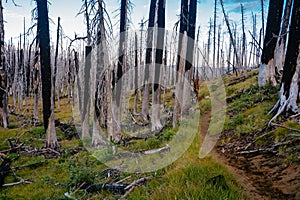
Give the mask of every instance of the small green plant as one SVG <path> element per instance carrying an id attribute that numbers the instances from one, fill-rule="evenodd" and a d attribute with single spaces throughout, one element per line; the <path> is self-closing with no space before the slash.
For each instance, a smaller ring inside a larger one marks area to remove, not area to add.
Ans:
<path id="1" fill-rule="evenodd" d="M 175 133 L 173 129 L 169 129 L 165 131 L 164 131 L 162 135 L 162 140 L 167 141 L 169 141 Z"/>
<path id="2" fill-rule="evenodd" d="M 226 94 L 229 96 L 231 96 L 236 90 L 233 88 L 232 87 L 228 87 L 227 89 L 226 87 Z"/>
<path id="3" fill-rule="evenodd" d="M 33 129 L 28 132 L 34 137 L 37 137 L 38 138 L 42 136 L 45 132 L 45 131 L 44 127 L 37 127 Z"/>
<path id="4" fill-rule="evenodd" d="M 159 140 L 155 138 L 149 138 L 147 141 L 147 145 L 149 149 L 159 148 L 160 144 L 161 144 L 160 140 Z"/>
<path id="5" fill-rule="evenodd" d="M 88 185 L 94 183 L 96 172 L 93 170 L 95 169 L 92 162 L 91 162 L 89 157 L 87 156 L 80 162 L 81 161 L 77 158 L 71 161 L 70 162 L 69 166 L 70 176 L 69 186 L 72 187 L 77 186 L 84 183 L 84 184 Z"/>

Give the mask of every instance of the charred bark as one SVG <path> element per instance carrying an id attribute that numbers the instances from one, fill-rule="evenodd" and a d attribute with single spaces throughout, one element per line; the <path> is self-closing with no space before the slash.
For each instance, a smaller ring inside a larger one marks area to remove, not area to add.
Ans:
<path id="1" fill-rule="evenodd" d="M 150 77 L 150 73 L 149 66 L 152 62 L 153 40 L 154 32 L 153 27 L 154 29 L 156 4 L 156 0 L 151 0 L 150 7 L 148 23 L 147 38 L 146 58 L 145 68 L 144 77 L 144 91 L 143 96 L 142 109 L 141 116 L 144 121 L 148 121 L 149 119 L 149 87 L 150 87 L 149 83 Z"/>
<path id="2" fill-rule="evenodd" d="M 299 109 L 297 105 L 297 101 L 299 98 L 299 93 L 300 75 L 299 77 L 300 69 L 300 1 L 294 1 L 292 13 L 288 43 L 286 55 L 285 59 L 283 75 L 281 84 L 280 95 L 280 99 L 274 107 L 271 112 L 276 110 L 276 115 L 272 118 L 270 122 L 277 118 L 280 114 L 286 111 L 289 111 L 293 113 L 299 113 Z"/>
<path id="3" fill-rule="evenodd" d="M 158 9 L 157 13 L 158 25 L 157 35 L 156 42 L 156 48 L 154 76 L 154 82 L 152 86 L 153 91 L 152 98 L 152 114 L 151 121 L 152 125 L 151 129 L 152 131 L 159 130 L 163 127 L 160 120 L 160 72 L 162 67 L 163 59 L 164 42 L 165 32 L 165 0 L 159 0 L 158 3 Z"/>
<path id="4" fill-rule="evenodd" d="M 275 75 L 274 58 L 274 53 L 277 41 L 277 38 L 279 34 L 282 14 L 284 2 L 284 0 L 270 0 L 269 7 L 268 18 L 267 22 L 266 33 L 264 39 L 264 45 L 261 60 L 260 71 L 259 69 L 258 83 L 261 87 L 262 86 L 267 84 L 269 80 L 274 84 L 272 85 L 276 85 Z"/>
<path id="5" fill-rule="evenodd" d="M 49 22 L 48 15 L 47 0 L 37 0 L 38 22 L 38 36 L 40 44 L 40 61 L 41 65 L 42 83 L 43 112 L 44 125 L 46 132 L 46 146 L 52 148 L 60 147 L 59 146 L 56 136 L 55 126 L 54 121 L 54 111 L 53 102 L 51 98 L 51 94 L 53 89 L 53 85 L 51 79 L 52 74 L 51 73 L 50 50 Z"/>
<path id="6" fill-rule="evenodd" d="M 7 128 L 8 126 L 8 103 L 7 84 L 7 72 L 4 53 L 4 26 L 3 13 L 2 0 L 0 0 L 0 126 L 4 128 Z"/>
<path id="7" fill-rule="evenodd" d="M 177 125 L 181 117 L 182 111 L 183 90 L 184 79 L 185 69 L 185 61 L 184 59 L 186 55 L 186 45 L 185 47 L 187 36 L 188 12 L 188 0 L 182 0 L 181 3 L 180 25 L 180 26 L 178 46 L 177 63 L 177 67 L 176 72 L 177 70 L 176 79 L 176 89 L 174 103 L 173 125 L 174 129 Z"/>

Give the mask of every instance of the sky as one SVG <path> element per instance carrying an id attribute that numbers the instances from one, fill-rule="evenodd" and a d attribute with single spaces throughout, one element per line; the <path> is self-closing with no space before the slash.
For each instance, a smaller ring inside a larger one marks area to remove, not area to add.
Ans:
<path id="1" fill-rule="evenodd" d="M 86 32 L 85 30 L 84 17 L 83 15 L 76 16 L 80 9 L 82 4 L 82 0 L 50 0 L 49 11 L 49 17 L 51 18 L 50 27 L 50 33 L 53 38 L 52 42 L 55 38 L 56 26 L 58 16 L 61 17 L 61 24 L 65 34 L 71 38 L 74 38 L 75 33 L 80 36 L 84 36 Z M 12 37 L 15 42 L 18 40 L 18 37 L 23 30 L 23 22 L 24 16 L 26 21 L 26 30 L 35 23 L 32 19 L 31 11 L 36 5 L 35 1 L 31 0 L 14 0 L 19 6 L 14 5 L 11 0 L 6 1 L 3 2 L 5 27 L 5 40 L 7 41 Z M 236 21 L 239 27 L 241 24 L 240 4 L 242 3 L 245 7 L 246 27 L 246 31 L 252 30 L 251 21 L 251 12 L 256 13 L 260 24 L 261 14 L 260 0 L 223 0 L 226 11 L 232 21 Z M 197 19 L 197 27 L 201 25 L 201 34 L 206 37 L 209 25 L 209 21 L 213 16 L 214 0 L 198 0 Z M 150 0 L 130 0 L 133 4 L 133 8 L 131 12 L 131 30 L 139 30 L 139 24 L 142 18 L 147 19 L 148 17 Z M 166 25 L 167 29 L 172 30 L 179 18 L 178 16 L 180 12 L 180 0 L 166 0 Z M 113 12 L 120 8 L 120 0 L 105 0 L 107 11 L 112 21 L 112 24 L 116 24 L 113 30 L 117 30 L 118 26 L 117 22 L 118 22 L 117 12 Z M 218 2 L 218 16 L 219 14 L 218 22 L 222 24 L 223 16 L 222 11 Z M 267 7 L 268 1 L 265 0 L 265 19 L 267 16 Z M 35 33 L 36 28 L 32 29 Z"/>

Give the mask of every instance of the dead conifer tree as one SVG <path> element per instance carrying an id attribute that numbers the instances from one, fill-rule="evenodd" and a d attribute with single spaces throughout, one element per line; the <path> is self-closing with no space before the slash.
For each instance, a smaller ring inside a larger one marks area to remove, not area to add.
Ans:
<path id="1" fill-rule="evenodd" d="M 4 53 L 5 48 L 4 47 L 4 26 L 3 13 L 2 0 L 0 0 L 0 126 L 4 128 L 7 128 L 8 126 L 8 102 L 7 83 L 7 76 L 6 63 Z"/>
<path id="2" fill-rule="evenodd" d="M 154 131 L 159 130 L 163 127 L 160 120 L 160 89 L 160 72 L 162 67 L 163 59 L 164 42 L 165 32 L 165 0 L 158 0 L 158 6 L 157 17 L 158 21 L 157 26 L 156 50 L 155 59 L 154 78 L 154 82 L 152 85 L 153 94 L 152 95 L 152 108 L 151 125 L 152 123 L 151 130 Z"/>
<path id="3" fill-rule="evenodd" d="M 259 71 L 258 82 L 259 85 L 262 86 L 266 85 L 270 80 L 274 86 L 277 84 L 275 78 L 274 56 L 274 54 L 278 37 L 278 36 L 280 32 L 280 27 L 283 8 L 284 2 L 284 0 L 270 0 L 269 5 L 268 19 L 267 22 L 266 33 L 264 39 L 264 46 L 261 58 L 261 63 Z"/>
<path id="4" fill-rule="evenodd" d="M 51 81 L 51 76 L 52 76 L 51 72 L 50 51 L 50 41 L 49 28 L 48 9 L 47 0 L 36 0 L 37 4 L 38 20 L 38 37 L 40 45 L 40 61 L 41 65 L 42 83 L 43 112 L 44 125 L 46 132 L 46 146 L 50 148 L 55 148 L 60 147 L 57 140 L 54 119 L 54 105 L 53 98 L 51 98 L 51 94 L 53 94 L 53 81 Z"/>
<path id="5" fill-rule="evenodd" d="M 142 107 L 141 116 L 144 121 L 148 121 L 150 119 L 149 116 L 149 93 L 150 83 L 149 85 L 150 77 L 150 71 L 149 66 L 152 62 L 153 44 L 154 30 L 155 16 L 156 4 L 156 0 L 151 0 L 150 5 L 147 34 L 146 60 L 145 64 L 144 81 L 144 89 Z"/>

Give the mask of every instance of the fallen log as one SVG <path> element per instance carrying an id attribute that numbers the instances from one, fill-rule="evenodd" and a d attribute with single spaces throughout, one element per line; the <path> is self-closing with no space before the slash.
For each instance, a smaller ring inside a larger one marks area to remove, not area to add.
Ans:
<path id="1" fill-rule="evenodd" d="M 274 151 L 273 148 L 268 148 L 270 149 L 257 149 L 246 151 L 237 152 L 238 155 L 245 155 L 260 154 L 277 154 L 277 151 Z"/>
<path id="2" fill-rule="evenodd" d="M 4 187 L 8 187 L 22 184 L 28 184 L 33 183 L 31 181 L 22 179 L 21 181 L 12 183 L 5 184 L 1 185 Z"/>
<path id="3" fill-rule="evenodd" d="M 170 148 L 168 144 L 166 146 L 161 148 L 148 150 L 144 150 L 136 152 L 127 152 L 118 154 L 114 157 L 121 159 L 119 158 L 129 157 L 134 158 L 144 155 L 149 155 L 157 153 L 162 153 L 169 152 L 170 150 Z"/>
<path id="4" fill-rule="evenodd" d="M 237 84 L 246 80 L 248 78 L 246 76 L 242 76 L 242 77 L 237 78 L 232 81 L 226 85 L 226 87 L 231 86 Z"/>

